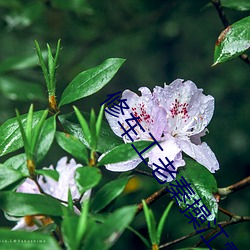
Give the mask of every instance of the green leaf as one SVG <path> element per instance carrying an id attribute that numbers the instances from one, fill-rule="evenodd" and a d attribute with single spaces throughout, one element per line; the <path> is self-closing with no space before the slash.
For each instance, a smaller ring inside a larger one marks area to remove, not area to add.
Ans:
<path id="1" fill-rule="evenodd" d="M 1 190 L 10 185 L 20 180 L 20 181 L 26 177 L 27 176 L 21 173 L 21 172 L 11 168 L 8 166 L 0 164 L 0 190 Z"/>
<path id="2" fill-rule="evenodd" d="M 2 156 L 6 154 L 14 151 L 22 147 L 23 143 L 21 135 L 19 128 L 19 125 L 16 117 L 8 120 L 0 126 L 0 156 Z M 37 124 L 43 113 L 43 111 L 37 111 L 39 112 L 34 112 L 33 119 L 33 127 Z M 24 124 L 25 124 L 27 118 L 27 114 L 20 116 L 23 125 Z"/>
<path id="3" fill-rule="evenodd" d="M 63 210 L 67 208 L 66 207 L 56 200 L 48 196 L 36 194 L 17 193 L 13 192 L 1 192 L 0 195 L 0 208 L 11 216 L 37 215 L 41 214 L 53 216 L 62 216 L 63 214 Z"/>
<path id="4" fill-rule="evenodd" d="M 67 249 L 72 250 L 77 250 L 77 244 L 76 239 L 77 227 L 79 219 L 78 216 L 72 216 L 68 217 L 65 217 L 62 223 L 62 231 L 64 242 L 67 248 Z"/>
<path id="5" fill-rule="evenodd" d="M 101 129 L 103 119 L 103 115 L 105 106 L 103 104 L 100 109 L 100 110 L 96 123 L 96 137 L 97 141 L 98 141 Z"/>
<path id="6" fill-rule="evenodd" d="M 79 191 L 82 194 L 89 189 L 95 187 L 100 181 L 102 177 L 102 175 L 100 169 L 93 167 L 80 167 L 82 168 L 77 168 L 75 176 L 76 183 Z"/>
<path id="7" fill-rule="evenodd" d="M 201 201 L 199 202 L 200 206 L 195 205 L 193 208 L 199 207 L 202 205 L 206 205 L 211 214 L 207 219 L 208 221 L 212 221 L 217 217 L 218 209 L 218 205 L 215 198 L 213 194 L 217 193 L 218 191 L 217 183 L 212 173 L 209 172 L 206 168 L 195 161 L 187 158 L 185 158 L 186 163 L 185 167 L 178 169 L 179 173 L 177 175 L 176 181 L 177 179 L 179 182 L 182 176 L 185 178 L 188 183 L 191 183 L 191 188 L 194 190 L 195 194 L 190 196 L 189 195 L 190 199 L 186 199 L 186 203 L 179 201 L 180 208 L 183 210 L 186 209 L 188 204 L 191 205 L 195 202 L 194 199 L 201 199 Z M 168 183 L 168 189 L 172 190 L 169 185 Z M 176 185 L 175 181 L 171 182 L 171 183 Z"/>
<path id="8" fill-rule="evenodd" d="M 68 10 L 73 11 L 77 13 L 84 14 L 93 14 L 93 10 L 86 0 L 71 0 L 70 2 L 67 0 L 52 0 L 52 5 L 63 10 L 70 11 Z"/>
<path id="9" fill-rule="evenodd" d="M 129 143 L 120 145 L 116 147 L 106 154 L 100 161 L 97 166 L 114 163 L 121 162 L 134 159 L 139 157 L 137 153 L 131 145 L 133 144 L 135 147 L 139 152 L 143 150 L 151 144 L 152 144 L 152 141 L 136 141 L 138 142 Z"/>
<path id="10" fill-rule="evenodd" d="M 240 55 L 250 47 L 250 16 L 249 16 L 245 18 L 244 18 L 228 27 L 222 32 L 218 38 L 218 39 L 215 46 L 214 57 L 214 62 L 213 66 L 219 63 L 225 62 Z"/>
<path id="11" fill-rule="evenodd" d="M 91 208 L 92 208 L 94 212 L 98 212 L 108 205 L 109 204 L 122 193 L 128 181 L 132 176 L 130 176 L 126 177 L 120 178 L 110 182 L 105 185 L 99 190 L 98 191 L 94 197 L 91 204 Z"/>
<path id="12" fill-rule="evenodd" d="M 45 121 L 42 128 L 41 134 L 39 138 L 38 146 L 37 151 L 37 161 L 39 162 L 45 157 L 51 146 L 53 142 L 55 134 L 56 128 L 56 117 L 54 116 L 46 120 Z"/>
<path id="13" fill-rule="evenodd" d="M 49 235 L 44 234 L 35 232 L 17 231 L 12 231 L 5 229 L 1 228 L 0 231 L 1 238 L 0 249 L 3 250 L 9 249 L 14 250 L 21 250 L 19 249 L 25 250 L 29 250 L 33 249 L 40 250 L 59 250 L 61 249 L 53 238 Z"/>
<path id="14" fill-rule="evenodd" d="M 149 242 L 144 236 L 134 229 L 131 227 L 129 226 L 127 227 L 128 229 L 129 230 L 138 236 L 149 250 L 151 248 L 151 244 Z"/>
<path id="15" fill-rule="evenodd" d="M 246 11 L 250 10 L 250 1 L 248 0 L 236 0 L 238 1 L 232 0 L 221 0 L 221 3 L 223 7 L 228 7 L 226 8 L 234 9 L 240 11 Z"/>
<path id="16" fill-rule="evenodd" d="M 174 202 L 172 201 L 171 201 L 166 208 L 162 216 L 158 225 L 157 232 L 157 242 L 158 246 L 160 244 L 160 240 L 161 238 L 162 232 L 165 222 L 166 218 L 167 218 L 171 208 Z"/>
<path id="17" fill-rule="evenodd" d="M 97 152 L 103 153 L 108 151 L 117 146 L 123 144 L 123 143 L 122 139 L 115 135 L 111 129 L 107 122 L 103 121 L 101 127 L 100 134 L 97 146 Z M 81 141 L 86 147 L 90 148 L 89 144 L 86 139 L 86 138 L 83 133 L 81 128 L 78 123 L 76 117 L 75 119 L 74 113 L 73 113 L 65 115 L 59 116 L 59 119 L 63 126 L 69 133 L 73 135 Z M 85 117 L 89 118 L 89 114 L 85 113 L 84 114 Z"/>
<path id="18" fill-rule="evenodd" d="M 77 107 L 73 106 L 74 109 L 78 120 L 81 126 L 82 131 L 84 135 L 84 136 L 86 139 L 89 146 L 91 145 L 91 135 L 90 130 L 88 124 L 86 120 L 79 110 L 78 109 Z"/>
<path id="19" fill-rule="evenodd" d="M 91 143 L 91 149 L 95 151 L 96 149 L 96 141 L 97 143 L 96 138 L 96 116 L 94 110 L 95 109 L 91 109 L 90 118 L 90 127 Z"/>
<path id="20" fill-rule="evenodd" d="M 125 60 L 120 58 L 112 58 L 106 60 L 98 66 L 82 72 L 75 77 L 69 84 L 63 92 L 59 106 L 62 106 L 93 94 L 100 90 L 103 87 L 112 79 Z"/>
<path id="21" fill-rule="evenodd" d="M 55 170 L 49 169 L 38 169 L 40 170 L 36 170 L 36 172 L 37 174 L 49 177 L 54 180 L 57 181 L 58 181 L 59 177 L 59 173 Z"/>
<path id="22" fill-rule="evenodd" d="M 63 149 L 70 154 L 76 159 L 83 164 L 88 164 L 88 153 L 86 148 L 84 144 L 75 137 L 67 133 L 61 132 L 56 132 L 56 139 L 61 148 Z"/>
<path id="23" fill-rule="evenodd" d="M 27 176 L 29 175 L 29 172 L 27 168 L 26 161 L 27 159 L 25 153 L 21 154 L 14 156 L 10 158 L 4 162 L 4 165 L 9 167 L 10 168 L 17 170 Z"/>
<path id="24" fill-rule="evenodd" d="M 111 248 L 123 232 L 128 225 L 130 224 L 133 219 L 134 218 L 137 207 L 135 206 L 127 206 L 117 210 L 108 216 L 104 223 L 98 226 L 94 227 L 93 228 L 90 232 L 86 240 L 86 244 L 85 244 L 83 249 L 85 250 L 94 249 L 100 249 L 105 250 Z"/>
<path id="25" fill-rule="evenodd" d="M 1 78 L 0 76 L 0 93 L 10 100 L 21 101 L 26 101 L 24 102 L 31 101 L 38 101 L 42 102 L 46 100 L 43 89 L 40 85 L 17 79 L 13 77 L 2 76 Z"/>
<path id="26" fill-rule="evenodd" d="M 143 199 L 142 201 L 144 213 L 146 220 L 147 225 L 150 238 L 152 245 L 155 244 L 157 244 L 157 238 L 156 227 L 156 223 L 154 215 L 151 209 L 149 209 L 145 201 Z"/>

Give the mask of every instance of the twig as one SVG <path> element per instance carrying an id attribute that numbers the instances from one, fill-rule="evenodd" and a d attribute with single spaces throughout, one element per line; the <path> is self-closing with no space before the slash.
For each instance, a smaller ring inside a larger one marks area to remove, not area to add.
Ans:
<path id="1" fill-rule="evenodd" d="M 223 24 L 224 28 L 228 28 L 226 27 L 230 26 L 230 23 L 226 15 L 225 14 L 225 13 L 221 4 L 221 1 L 219 0 L 211 0 L 211 2 L 215 7 Z M 250 65 L 250 60 L 247 54 L 241 54 L 239 57 L 245 62 L 249 65 Z"/>
<path id="2" fill-rule="evenodd" d="M 153 174 L 152 174 L 148 172 L 136 169 L 134 169 L 134 171 L 142 175 L 153 177 Z"/>
<path id="3" fill-rule="evenodd" d="M 163 196 L 167 194 L 170 194 L 166 191 L 166 187 L 164 187 L 154 193 L 152 195 L 145 199 L 146 204 L 149 205 L 153 203 L 158 199 Z M 143 209 L 143 205 L 141 202 L 139 205 L 138 203 L 136 215 L 142 211 Z"/>
<path id="4" fill-rule="evenodd" d="M 223 208 L 219 206 L 218 208 L 219 210 L 220 211 L 225 214 L 231 218 L 235 216 L 235 215 Z"/>
<path id="5" fill-rule="evenodd" d="M 194 236 L 198 234 L 200 234 L 196 232 L 198 231 L 195 231 L 187 235 L 181 237 L 170 242 L 160 245 L 159 248 L 164 248 L 178 243 Z M 200 229 L 202 230 L 206 230 L 206 231 L 212 228 L 207 228 L 207 227 L 205 228 Z"/>
<path id="6" fill-rule="evenodd" d="M 218 191 L 221 199 L 225 198 L 230 194 L 238 191 L 250 185 L 250 176 L 247 177 L 236 183 L 224 188 L 219 188 Z"/>
<path id="7" fill-rule="evenodd" d="M 230 225 L 236 224 L 244 222 L 246 222 L 250 221 L 250 216 L 241 216 L 235 215 L 230 219 L 232 220 L 220 222 L 217 224 L 220 224 L 222 228 L 226 227 Z M 213 230 L 206 235 L 204 237 L 205 240 L 207 239 L 214 234 L 219 231 L 220 231 L 220 229 L 218 226 L 217 228 Z M 197 247 L 203 243 L 204 241 L 202 240 L 198 241 L 193 247 Z"/>

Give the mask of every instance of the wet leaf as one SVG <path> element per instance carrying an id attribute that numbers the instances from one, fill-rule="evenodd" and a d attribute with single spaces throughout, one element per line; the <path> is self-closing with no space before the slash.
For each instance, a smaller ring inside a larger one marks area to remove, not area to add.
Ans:
<path id="1" fill-rule="evenodd" d="M 14 151 L 22 147 L 23 143 L 20 131 L 18 122 L 16 117 L 8 120 L 0 126 L 0 156 L 2 156 L 6 154 Z M 37 111 L 39 112 L 34 112 L 33 121 L 32 127 L 33 126 L 34 127 L 38 122 L 42 116 L 42 115 L 44 111 Z M 20 116 L 22 123 L 22 124 L 26 124 L 27 114 Z"/>
<path id="2" fill-rule="evenodd" d="M 112 58 L 106 60 L 98 66 L 82 72 L 75 77 L 69 84 L 64 91 L 61 98 L 59 106 L 61 106 L 75 101 L 93 94 L 95 93 L 105 86 L 114 76 L 125 60 L 120 58 Z"/>
<path id="3" fill-rule="evenodd" d="M 214 57 L 214 62 L 213 66 L 219 63 L 225 62 L 240 55 L 250 47 L 250 16 L 249 16 L 233 24 L 225 29 L 219 36 L 215 46 Z"/>
<path id="4" fill-rule="evenodd" d="M 190 199 L 186 199 L 186 204 L 182 201 L 178 201 L 179 205 L 182 210 L 186 209 L 188 204 L 191 205 L 195 202 L 194 199 L 201 199 L 199 206 L 195 205 L 194 208 L 199 207 L 204 204 L 212 214 L 206 220 L 212 221 L 217 217 L 218 209 L 218 205 L 215 198 L 213 194 L 217 193 L 218 191 L 217 183 L 212 173 L 209 172 L 206 168 L 195 161 L 190 159 L 185 158 L 186 163 L 185 167 L 177 169 L 179 172 L 177 176 L 176 180 L 180 181 L 181 177 L 184 177 L 187 182 L 191 183 L 191 187 L 195 193 L 194 195 L 189 195 Z M 171 190 L 170 186 L 168 183 L 168 189 Z M 176 185 L 175 181 L 170 182 Z M 195 214 L 192 215 L 196 217 Z M 189 209 L 186 213 L 188 213 Z M 187 220 L 189 219 L 185 217 Z M 184 217 L 184 212 L 183 215 Z"/>

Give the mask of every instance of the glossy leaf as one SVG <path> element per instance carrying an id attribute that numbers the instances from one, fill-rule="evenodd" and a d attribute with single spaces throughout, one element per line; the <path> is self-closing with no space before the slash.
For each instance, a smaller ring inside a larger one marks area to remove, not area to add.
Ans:
<path id="1" fill-rule="evenodd" d="M 169 213 L 172 206 L 174 202 L 172 201 L 171 201 L 166 208 L 163 214 L 162 215 L 157 228 L 157 244 L 160 244 L 160 240 L 161 238 L 162 232 L 164 225 Z"/>
<path id="2" fill-rule="evenodd" d="M 246 11 L 250 10 L 250 1 L 248 0 L 236 0 L 238 1 L 232 0 L 221 0 L 221 3 L 223 7 L 225 7 L 233 9 L 240 11 Z"/>
<path id="3" fill-rule="evenodd" d="M 56 132 L 56 139 L 61 148 L 63 149 L 70 154 L 76 159 L 83 164 L 88 164 L 88 153 L 85 145 L 79 140 L 75 137 L 67 133 L 61 132 Z"/>
<path id="4" fill-rule="evenodd" d="M 28 82 L 12 77 L 1 76 L 3 77 L 0 77 L 0 93 L 7 98 L 11 100 L 20 101 L 26 101 L 24 102 L 31 101 L 41 101 L 41 102 L 46 100 L 42 86 L 38 84 Z"/>
<path id="5" fill-rule="evenodd" d="M 55 170 L 49 169 L 40 169 L 36 170 L 36 172 L 37 174 L 49 177 L 54 180 L 57 181 L 58 181 L 59 177 L 59 173 Z"/>
<path id="6" fill-rule="evenodd" d="M 41 214 L 55 216 L 62 216 L 63 214 L 63 210 L 67 208 L 66 207 L 56 200 L 48 196 L 47 196 L 36 194 L 16 193 L 10 192 L 1 192 L 0 195 L 0 208 L 7 213 L 12 216 L 16 216 L 35 215 Z"/>
<path id="7" fill-rule="evenodd" d="M 219 36 L 215 46 L 214 57 L 214 62 L 213 66 L 219 63 L 225 62 L 241 54 L 245 51 L 250 47 L 250 16 L 249 16 L 233 24 L 225 29 Z"/>
<path id="8" fill-rule="evenodd" d="M 180 181 L 182 175 L 188 183 L 191 183 L 191 188 L 194 190 L 195 194 L 188 196 L 191 198 L 189 199 L 186 198 L 186 203 L 178 201 L 179 205 L 182 210 L 186 209 L 188 204 L 191 205 L 195 202 L 194 199 L 201 199 L 198 206 L 194 204 L 194 208 L 199 207 L 204 204 L 212 214 L 206 220 L 212 221 L 217 217 L 218 209 L 218 205 L 214 196 L 218 191 L 217 183 L 212 173 L 209 172 L 206 168 L 195 161 L 190 159 L 185 158 L 186 163 L 185 167 L 177 169 L 179 172 L 177 176 L 176 180 Z M 172 190 L 170 185 L 168 183 L 168 189 Z M 176 185 L 175 181 L 170 182 Z"/>
<path id="9" fill-rule="evenodd" d="M 93 94 L 100 90 L 103 87 L 112 79 L 125 60 L 120 58 L 112 58 L 106 60 L 98 66 L 82 72 L 75 77 L 69 84 L 63 92 L 59 106 L 61 106 L 75 101 Z"/>
<path id="10" fill-rule="evenodd" d="M 43 125 L 43 126 L 39 140 L 37 152 L 37 160 L 38 162 L 42 160 L 46 155 L 49 150 L 51 145 L 52 145 L 54 139 L 56 128 L 56 123 L 55 116 L 53 116 L 46 120 L 45 121 Z"/>
<path id="11" fill-rule="evenodd" d="M 82 194 L 89 189 L 95 187 L 100 181 L 102 177 L 102 175 L 100 169 L 93 167 L 80 167 L 82 168 L 77 168 L 75 176 L 76 183 L 79 191 Z"/>
<path id="12" fill-rule="evenodd" d="M 94 227 L 93 228 L 90 232 L 86 240 L 86 244 L 85 244 L 83 249 L 85 250 L 94 249 L 100 249 L 105 250 L 110 248 L 117 240 L 123 232 L 127 226 L 131 223 L 132 219 L 134 218 L 137 207 L 135 206 L 126 206 L 117 210 L 108 216 L 104 223 L 98 226 Z"/>
<path id="13" fill-rule="evenodd" d="M 0 245 L 0 249 L 3 250 L 9 249 L 14 250 L 21 250 L 19 249 L 26 250 L 34 249 L 39 250 L 59 250 L 61 249 L 56 242 L 53 237 L 47 234 L 39 233 L 35 232 L 17 231 L 11 231 L 6 229 L 0 228 L 1 241 Z"/>
<path id="14" fill-rule="evenodd" d="M 103 121 L 102 124 L 100 132 L 99 139 L 97 145 L 97 152 L 103 153 L 108 151 L 117 146 L 123 144 L 123 143 L 122 139 L 116 136 L 110 128 L 110 126 L 106 123 L 108 122 Z M 59 116 L 59 119 L 63 126 L 69 133 L 73 135 L 81 141 L 86 147 L 90 148 L 89 144 L 86 139 L 82 131 L 81 127 L 80 127 L 76 118 L 73 113 L 71 114 Z M 89 114 L 85 113 L 83 113 L 86 118 L 89 119 Z"/>
<path id="15" fill-rule="evenodd" d="M 17 181 L 24 179 L 27 175 L 22 174 L 21 172 L 9 167 L 9 166 L 4 165 L 0 164 L 0 190 L 1 190 L 10 185 L 16 182 Z"/>
<path id="16" fill-rule="evenodd" d="M 98 162 L 98 166 L 114 163 L 121 162 L 137 158 L 139 157 L 137 153 L 131 145 L 132 144 L 134 145 L 136 149 L 140 152 L 152 144 L 152 141 L 136 141 L 138 142 L 129 143 L 120 145 L 116 147 L 109 152 L 103 157 L 101 159 L 99 163 Z"/>
<path id="17" fill-rule="evenodd" d="M 29 176 L 29 172 L 27 168 L 26 161 L 27 160 L 26 157 L 25 153 L 17 155 L 10 157 L 10 158 L 4 162 L 4 165 L 8 166 L 10 168 L 17 170 L 25 175 Z"/>
<path id="18" fill-rule="evenodd" d="M 109 204 L 122 193 L 128 181 L 132 176 L 130 176 L 126 177 L 120 178 L 110 182 L 105 185 L 99 190 L 98 191 L 94 197 L 91 204 L 91 207 L 94 212 L 98 212 L 108 205 Z"/>
<path id="19" fill-rule="evenodd" d="M 149 209 L 145 201 L 143 200 L 142 199 L 143 209 L 144 213 L 148 229 L 148 231 L 150 238 L 151 244 L 157 244 L 157 236 L 156 223 L 154 215 L 151 209 Z"/>
<path id="20" fill-rule="evenodd" d="M 22 147 L 23 143 L 21 135 L 19 128 L 19 125 L 16 117 L 8 120 L 0 126 L 0 156 L 2 156 L 6 154 L 14 151 Z M 33 123 L 33 127 L 37 124 L 42 115 L 44 111 L 37 111 L 39 112 L 34 112 Z M 26 123 L 27 114 L 20 116 L 21 120 L 22 120 L 22 124 Z"/>

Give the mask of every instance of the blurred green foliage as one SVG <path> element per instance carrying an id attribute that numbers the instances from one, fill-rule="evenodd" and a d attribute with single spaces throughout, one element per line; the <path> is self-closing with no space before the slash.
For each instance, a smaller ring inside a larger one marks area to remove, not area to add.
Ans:
<path id="1" fill-rule="evenodd" d="M 125 58 L 126 62 L 110 84 L 96 94 L 77 102 L 77 106 L 87 112 L 92 107 L 99 110 L 100 101 L 105 99 L 107 94 L 126 89 L 136 90 L 143 85 L 151 89 L 156 85 L 162 86 L 164 82 L 168 83 L 177 78 L 191 79 L 208 94 L 214 96 L 216 103 L 214 116 L 208 128 L 210 133 L 206 136 L 206 140 L 218 158 L 221 168 L 215 175 L 219 187 L 224 187 L 240 180 L 250 174 L 249 143 L 250 137 L 249 126 L 250 122 L 249 107 L 250 103 L 249 66 L 237 59 L 215 67 L 211 67 L 215 42 L 223 27 L 213 7 L 205 7 L 209 1 L 156 0 L 118 0 L 114 1 L 82 0 L 0 0 L 0 27 L 1 31 L 0 44 L 0 124 L 14 116 L 14 109 L 18 108 L 22 114 L 27 111 L 31 100 L 35 103 L 36 110 L 44 109 L 45 87 L 42 72 L 38 66 L 34 48 L 35 38 L 42 45 L 49 43 L 53 49 L 60 38 L 63 48 L 60 54 L 57 75 L 57 95 L 61 95 L 66 86 L 80 72 L 95 66 L 111 57 Z M 176 208 L 171 210 L 162 237 L 162 242 L 167 242 L 190 232 L 192 228 Z M 250 193 L 243 189 L 219 204 L 235 214 L 248 215 L 250 211 Z M 161 187 L 157 182 L 149 186 L 149 177 L 139 177 L 140 184 L 135 192 L 124 195 L 119 201 L 119 205 L 137 203 Z M 226 229 L 231 241 L 240 249 L 247 249 L 249 242 L 249 224 L 244 223 Z M 144 249 L 142 244 L 136 236 L 126 232 L 112 249 Z M 43 162 L 43 166 L 54 163 L 65 153 L 56 144 Z M 165 197 L 156 202 L 152 207 L 158 220 L 170 200 Z M 147 230 L 143 214 L 136 216 L 133 226 L 146 236 Z M 225 9 L 231 23 L 249 15 L 249 11 L 241 12 Z M 20 94 L 11 85 L 18 81 L 23 90 L 18 90 Z M 34 96 L 24 91 L 31 87 L 38 93 Z M 117 174 L 104 171 L 107 178 L 113 179 Z M 193 239 L 179 244 L 180 248 L 188 245 Z M 215 242 L 217 248 L 222 247 L 220 239 Z M 65 111 L 73 111 L 73 108 L 65 107 Z"/>

